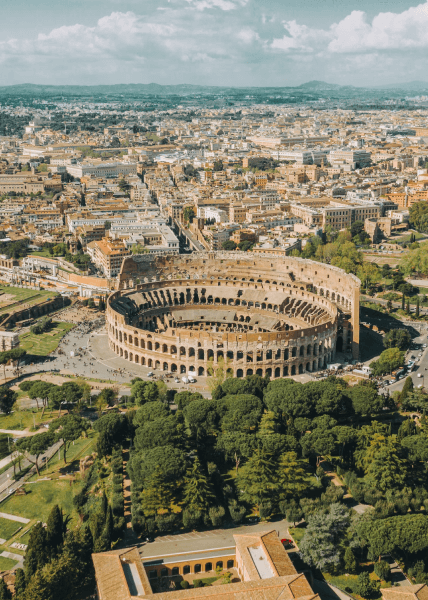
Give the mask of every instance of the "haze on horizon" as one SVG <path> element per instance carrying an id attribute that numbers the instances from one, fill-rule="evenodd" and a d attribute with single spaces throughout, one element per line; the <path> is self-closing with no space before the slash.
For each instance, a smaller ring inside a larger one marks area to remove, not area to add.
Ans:
<path id="1" fill-rule="evenodd" d="M 339 5 L 336 0 L 264 0 L 95 0 L 70 0 L 63 4 L 55 0 L 42 0 L 36 4 L 23 0 L 4 0 L 0 25 L 0 85 L 27 83 L 46 84 L 78 84 L 82 85 L 128 83 L 192 84 L 230 86 L 293 86 L 315 79 L 345 85 L 370 86 L 426 79 L 426 60 L 428 56 L 428 1 L 420 4 L 404 0 L 359 0 L 342 0 Z"/>

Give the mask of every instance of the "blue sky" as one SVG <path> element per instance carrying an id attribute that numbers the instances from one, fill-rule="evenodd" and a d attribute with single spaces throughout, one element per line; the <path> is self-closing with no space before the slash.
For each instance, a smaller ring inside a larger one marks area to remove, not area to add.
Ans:
<path id="1" fill-rule="evenodd" d="M 314 79 L 343 84 L 372 85 L 428 79 L 426 72 L 428 53 L 428 1 L 420 4 L 402 0 L 190 0 L 40 0 L 36 3 L 29 0 L 0 0 L 0 85 L 29 82 L 52 84 L 160 83 L 164 84 L 189 83 L 210 85 L 265 86 L 296 85 Z"/>

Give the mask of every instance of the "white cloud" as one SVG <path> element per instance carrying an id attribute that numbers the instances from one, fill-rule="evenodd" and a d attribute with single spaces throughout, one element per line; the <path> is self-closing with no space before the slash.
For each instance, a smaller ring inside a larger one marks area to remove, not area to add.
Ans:
<path id="1" fill-rule="evenodd" d="M 284 27 L 288 33 L 281 38 L 274 39 L 271 44 L 271 48 L 286 51 L 290 51 L 294 50 L 306 52 L 312 52 L 324 42 L 329 40 L 329 36 L 328 32 L 308 27 L 305 25 L 300 25 L 295 20 L 283 22 Z"/>
<path id="2" fill-rule="evenodd" d="M 428 0 L 427 2 L 399 13 L 386 12 L 380 13 L 370 22 L 365 12 L 356 10 L 352 12 L 339 22 L 333 24 L 327 29 L 319 29 L 308 27 L 293 20 L 282 22 L 287 32 L 283 37 L 274 39 L 271 43 L 271 48 L 286 51 L 293 51 L 314 52 L 325 51 L 333 53 L 347 53 L 395 50 L 406 50 L 418 48 L 428 48 Z"/>
<path id="3" fill-rule="evenodd" d="M 198 10 L 202 11 L 206 9 L 210 9 L 217 8 L 224 11 L 229 11 L 234 10 L 247 4 L 248 0 L 185 0 L 190 4 Z"/>
<path id="4" fill-rule="evenodd" d="M 366 14 L 361 11 L 354 11 L 339 23 L 332 25 L 331 30 L 333 37 L 328 48 L 331 52 L 354 52 L 370 50 L 397 50 L 428 47 L 428 2 L 418 6 L 409 8 L 401 13 L 394 13 L 390 12 L 380 13 L 369 24 Z"/>
<path id="5" fill-rule="evenodd" d="M 246 27 L 242 29 L 236 34 L 238 39 L 245 44 L 251 44 L 252 42 L 260 40 L 260 37 L 258 33 L 253 29 L 249 27 Z"/>

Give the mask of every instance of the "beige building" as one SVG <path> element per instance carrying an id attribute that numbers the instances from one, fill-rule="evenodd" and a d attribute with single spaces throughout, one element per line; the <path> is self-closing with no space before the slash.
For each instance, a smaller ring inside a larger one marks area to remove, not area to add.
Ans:
<path id="1" fill-rule="evenodd" d="M 242 598 L 252 598 L 262 600 L 319 600 L 319 596 L 313 592 L 305 575 L 297 572 L 275 531 L 268 531 L 245 535 L 234 535 L 235 546 L 197 551 L 185 551 L 177 554 L 157 555 L 150 556 L 150 546 L 143 546 L 141 555 L 136 548 L 124 549 L 92 555 L 94 565 L 99 600 L 142 600 L 153 597 L 159 600 L 201 600 L 238 600 Z M 175 591 L 175 582 L 179 583 L 182 579 L 192 582 L 196 579 L 215 575 L 215 568 L 231 572 L 233 582 L 229 585 L 215 585 L 185 590 L 179 588 Z"/>
<path id="2" fill-rule="evenodd" d="M 120 271 L 124 256 L 130 256 L 131 254 L 122 240 L 115 240 L 105 237 L 101 239 L 102 240 L 90 242 L 87 247 L 88 253 L 96 266 L 101 269 L 106 277 L 109 278 L 115 277 Z"/>

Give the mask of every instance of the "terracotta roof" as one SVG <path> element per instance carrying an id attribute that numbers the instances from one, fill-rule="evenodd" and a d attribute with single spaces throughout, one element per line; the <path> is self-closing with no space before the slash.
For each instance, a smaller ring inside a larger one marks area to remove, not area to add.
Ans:
<path id="1" fill-rule="evenodd" d="M 139 553 L 135 547 L 128 550 L 123 550 L 94 554 L 92 556 L 96 573 L 96 578 L 99 595 L 100 600 L 132 600 L 132 598 L 129 587 L 122 564 L 124 562 L 132 563 L 136 566 L 141 582 L 145 597 L 152 595 L 152 590 L 146 573 L 142 565 Z"/>
<path id="2" fill-rule="evenodd" d="M 414 585 L 408 585 L 400 587 L 388 588 L 382 590 L 382 595 L 385 600 L 428 600 L 428 587 L 424 584 L 418 584 Z"/>

